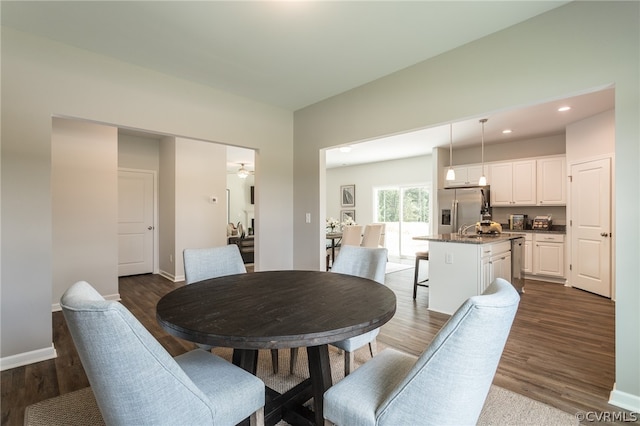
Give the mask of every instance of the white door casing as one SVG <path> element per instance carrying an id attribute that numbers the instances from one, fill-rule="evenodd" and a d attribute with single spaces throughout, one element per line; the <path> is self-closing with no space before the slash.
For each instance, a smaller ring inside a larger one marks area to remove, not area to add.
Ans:
<path id="1" fill-rule="evenodd" d="M 154 219 L 155 215 L 154 186 L 155 177 L 153 172 L 119 170 L 118 185 L 118 276 L 123 276 L 147 273 L 153 272 L 154 246 Z"/>
<path id="2" fill-rule="evenodd" d="M 611 203 L 611 162 L 610 158 L 606 158 L 572 165 L 571 172 L 572 179 L 570 184 L 571 222 L 571 266 L 570 274 L 572 286 L 607 297 L 612 298 L 611 285 L 611 250 L 612 246 Z"/>

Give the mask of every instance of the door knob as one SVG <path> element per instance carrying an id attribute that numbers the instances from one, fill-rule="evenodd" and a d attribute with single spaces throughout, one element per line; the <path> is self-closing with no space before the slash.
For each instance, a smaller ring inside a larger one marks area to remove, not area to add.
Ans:
<path id="1" fill-rule="evenodd" d="M 154 229 L 153 226 L 148 226 L 147 230 L 148 229 L 149 230 L 153 230 Z"/>
<path id="2" fill-rule="evenodd" d="M 601 236 L 605 237 L 609 236 L 607 235 L 609 234 L 604 232 L 600 234 Z"/>

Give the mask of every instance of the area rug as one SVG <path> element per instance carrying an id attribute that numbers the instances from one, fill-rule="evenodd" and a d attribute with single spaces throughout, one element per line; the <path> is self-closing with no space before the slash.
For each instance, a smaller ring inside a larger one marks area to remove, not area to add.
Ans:
<path id="1" fill-rule="evenodd" d="M 479 421 L 478 425 L 494 426 L 513 425 L 573 425 L 577 424 L 574 416 L 547 405 L 499 387 L 492 385 Z M 87 387 L 74 392 L 69 393 L 31 405 L 26 408 L 24 424 L 28 426 L 66 426 L 73 425 L 94 426 L 105 425 L 98 408 L 91 388 Z M 306 351 L 301 347 L 298 357 L 298 361 L 292 374 L 289 373 L 289 350 L 279 350 L 279 374 L 273 374 L 269 351 L 261 351 L 259 356 L 258 375 L 269 387 L 279 392 L 284 392 L 308 377 L 308 368 L 306 364 Z M 343 354 L 330 347 L 330 357 L 332 368 L 332 375 L 334 383 L 343 378 Z M 355 353 L 356 368 L 370 358 L 367 346 Z M 214 353 L 230 361 L 232 350 L 224 348 L 215 348 Z M 277 426 L 287 426 L 286 422 L 282 421 Z M 377 347 L 381 350 L 385 347 L 379 343 Z"/>

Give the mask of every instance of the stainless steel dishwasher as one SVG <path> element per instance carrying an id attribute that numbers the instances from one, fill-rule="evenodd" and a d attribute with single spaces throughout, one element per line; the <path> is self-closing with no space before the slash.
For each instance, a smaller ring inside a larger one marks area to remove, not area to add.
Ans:
<path id="1" fill-rule="evenodd" d="M 519 237 L 511 240 L 511 283 L 519 293 L 524 293 L 524 286 L 525 282 L 524 273 L 524 257 L 525 237 Z"/>

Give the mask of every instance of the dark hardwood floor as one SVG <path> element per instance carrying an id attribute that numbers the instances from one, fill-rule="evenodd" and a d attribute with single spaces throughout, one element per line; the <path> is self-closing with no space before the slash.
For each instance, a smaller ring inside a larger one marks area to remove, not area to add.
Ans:
<path id="1" fill-rule="evenodd" d="M 614 304 L 611 300 L 582 291 L 546 282 L 528 280 L 517 315 L 494 381 L 497 385 L 571 413 L 580 411 L 619 412 L 624 411 L 606 403 L 614 382 Z M 61 313 L 57 312 L 53 314 L 53 338 L 58 358 L 4 371 L 0 374 L 2 425 L 13 426 L 23 425 L 25 407 L 36 402 L 88 386 L 88 382 Z M 413 268 L 388 274 L 386 283 L 397 295 L 397 312 L 394 318 L 382 328 L 377 341 L 416 355 L 423 350 L 448 318 L 448 316 L 427 311 L 428 288 L 419 288 L 417 300 L 412 299 Z M 162 330 L 155 319 L 155 305 L 161 296 L 183 284 L 171 282 L 157 275 L 142 275 L 121 278 L 119 284 L 122 303 L 130 309 L 174 357 L 192 348 L 193 344 L 172 337 Z"/>

